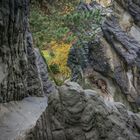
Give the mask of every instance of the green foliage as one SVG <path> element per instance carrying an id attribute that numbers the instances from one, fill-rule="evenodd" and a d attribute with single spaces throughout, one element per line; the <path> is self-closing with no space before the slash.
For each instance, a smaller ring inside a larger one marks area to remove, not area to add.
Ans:
<path id="1" fill-rule="evenodd" d="M 65 26 L 66 26 L 73 32 L 75 36 L 77 36 L 79 40 L 89 41 L 89 40 L 93 39 L 93 38 L 96 34 L 98 29 L 99 31 L 100 29 L 101 22 L 102 18 L 101 15 L 101 11 L 99 10 L 91 10 L 93 11 L 88 12 L 90 11 L 82 11 L 76 12 L 78 11 L 73 11 L 72 13 L 68 14 L 63 17 L 62 18 L 63 22 L 64 21 Z"/>
<path id="2" fill-rule="evenodd" d="M 35 45 L 39 48 L 43 48 L 47 46 L 49 42 L 50 43 L 53 40 L 59 41 L 62 40 L 62 39 L 69 30 L 67 27 L 63 27 L 63 23 L 60 19 L 59 17 L 61 16 L 59 12 L 53 11 L 54 12 L 50 15 L 47 15 L 38 7 L 34 5 L 33 4 L 30 17 L 30 21 L 31 29 L 33 33 Z"/>
<path id="3" fill-rule="evenodd" d="M 59 66 L 56 64 L 53 64 L 49 65 L 50 69 L 53 74 L 57 74 L 60 73 Z"/>
<path id="4" fill-rule="evenodd" d="M 69 35 L 65 40 L 66 43 L 70 43 L 71 41 L 75 39 L 75 36 L 82 40 L 87 40 L 87 41 L 94 37 L 96 33 L 96 30 L 100 28 L 99 27 L 101 22 L 101 14 L 99 10 L 85 11 L 78 11 L 73 9 L 75 8 L 72 8 L 73 5 L 71 4 L 71 9 L 69 3 L 68 3 L 64 5 L 66 6 L 65 8 L 63 4 L 64 11 L 59 10 L 53 7 L 52 6 L 51 12 L 52 13 L 48 15 L 41 10 L 38 6 L 34 5 L 32 7 L 30 19 L 30 23 L 34 38 L 35 44 L 36 46 L 40 48 L 44 48 L 48 46 L 48 42 L 49 43 L 53 40 L 57 41 L 62 41 L 65 37 L 68 32 L 72 32 L 74 34 Z M 69 7 L 67 6 L 68 4 L 69 6 Z"/>
<path id="5" fill-rule="evenodd" d="M 101 13 L 99 10 L 87 11 L 77 11 L 75 8 L 77 4 L 78 1 L 73 0 L 71 1 L 65 0 L 61 0 L 58 2 L 49 2 L 49 5 L 43 5 L 39 6 L 35 3 L 33 4 L 31 8 L 30 23 L 33 34 L 35 46 L 43 50 L 43 54 L 45 58 L 47 61 L 49 72 L 50 72 L 52 76 L 51 76 L 56 83 L 57 85 L 61 85 L 64 81 L 70 77 L 70 71 L 68 67 L 67 66 L 67 59 L 69 51 L 70 48 L 73 43 L 77 41 L 77 47 L 82 46 L 82 42 L 87 42 L 92 39 L 96 36 L 96 32 L 101 29 L 99 27 L 102 20 Z M 50 6 L 49 9 L 49 13 L 45 11 L 44 6 L 48 11 L 48 6 Z M 68 1 L 65 4 L 64 1 Z"/>

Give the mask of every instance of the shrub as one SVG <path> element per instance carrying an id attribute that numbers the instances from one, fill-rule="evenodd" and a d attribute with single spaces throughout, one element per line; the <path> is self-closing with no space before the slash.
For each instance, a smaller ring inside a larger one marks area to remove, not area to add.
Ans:
<path id="1" fill-rule="evenodd" d="M 59 66 L 60 65 L 54 64 L 50 64 L 49 66 L 52 73 L 55 74 L 56 74 L 60 73 Z"/>

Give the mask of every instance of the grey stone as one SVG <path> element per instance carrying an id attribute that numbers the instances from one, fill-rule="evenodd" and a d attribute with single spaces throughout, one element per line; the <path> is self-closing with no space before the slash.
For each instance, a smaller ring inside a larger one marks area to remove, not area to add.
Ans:
<path id="1" fill-rule="evenodd" d="M 20 100 L 27 96 L 32 95 L 40 96 L 42 95 L 42 91 L 41 82 L 39 76 L 39 75 L 36 64 L 36 60 L 34 51 L 33 46 L 31 32 L 30 34 L 29 27 L 28 19 L 29 11 L 29 0 L 19 1 L 10 0 L 6 0 L 4 1 L 0 1 L 0 71 L 1 69 L 0 76 L 1 76 L 0 81 L 0 102 L 6 102 L 16 100 Z"/>
<path id="2" fill-rule="evenodd" d="M 113 8 L 114 12 L 109 16 L 106 19 L 103 23 L 101 27 L 103 32 L 98 32 L 95 38 L 85 44 L 81 44 L 80 49 L 76 49 L 76 46 L 72 46 L 69 54 L 68 61 L 68 65 L 72 71 L 72 76 L 71 81 L 77 82 L 85 88 L 87 87 L 92 88 L 101 88 L 97 83 L 98 80 L 103 79 L 107 91 L 112 97 L 115 101 L 119 101 L 124 103 L 129 109 L 133 110 L 138 111 L 139 106 L 137 102 L 137 98 L 139 98 L 140 94 L 140 79 L 139 81 L 140 73 L 140 53 L 139 55 L 140 49 L 140 44 L 139 35 L 139 29 L 138 21 L 136 21 L 135 16 L 131 16 L 135 13 L 137 16 L 139 13 L 138 8 L 139 6 L 136 1 L 128 0 L 115 0 L 113 3 Z M 94 7 L 94 1 L 91 6 Z M 82 81 L 81 83 L 78 81 Z M 96 7 L 97 8 L 100 6 Z M 133 6 L 133 11 L 132 9 Z"/>
<path id="3" fill-rule="evenodd" d="M 48 140 L 94 140 L 111 140 L 115 139 L 120 140 L 140 140 L 140 125 L 139 127 L 140 121 L 140 115 L 130 112 L 126 108 L 123 104 L 112 101 L 107 101 L 99 95 L 96 91 L 88 90 L 84 90 L 78 85 L 76 83 L 68 82 L 63 85 L 63 86 L 59 88 L 59 93 L 49 93 L 49 104 L 47 109 L 42 115 L 38 121 L 35 128 L 29 133 L 31 137 L 27 136 L 27 140 L 31 139 L 36 140 L 42 139 L 43 140 L 47 139 Z"/>
<path id="4" fill-rule="evenodd" d="M 30 131 L 31 129 L 35 127 L 36 122 L 39 118 L 44 110 L 46 109 L 47 105 L 47 98 L 45 97 L 30 97 L 26 98 L 21 101 L 13 101 L 8 103 L 0 104 L 0 140 L 18 140 L 25 139 L 26 133 Z"/>

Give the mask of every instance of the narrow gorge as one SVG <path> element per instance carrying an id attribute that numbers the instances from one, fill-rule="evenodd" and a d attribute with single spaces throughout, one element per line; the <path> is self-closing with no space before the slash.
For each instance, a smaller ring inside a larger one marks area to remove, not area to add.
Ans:
<path id="1" fill-rule="evenodd" d="M 101 24 L 97 26 L 96 33 L 92 39 L 93 40 L 86 41 L 82 40 L 81 48 L 76 46 L 78 45 L 74 42 L 69 51 L 67 62 L 67 64 L 71 71 L 71 77 L 65 81 L 62 85 L 57 85 L 48 65 L 40 49 L 36 48 L 30 26 L 30 5 L 35 1 L 25 0 L 0 0 L 0 140 L 115 140 L 140 140 L 140 75 L 140 0 L 117 0 L 109 1 L 109 6 L 106 7 L 94 1 L 86 3 L 80 2 L 77 8 L 77 12 L 82 11 L 89 11 L 89 13 L 95 10 L 100 10 L 103 17 Z M 48 2 L 51 3 L 50 1 L 43 1 L 43 4 Z"/>

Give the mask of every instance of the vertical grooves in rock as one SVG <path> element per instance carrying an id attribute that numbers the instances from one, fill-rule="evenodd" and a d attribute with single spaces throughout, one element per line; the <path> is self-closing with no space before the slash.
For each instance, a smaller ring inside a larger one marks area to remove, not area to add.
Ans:
<path id="1" fill-rule="evenodd" d="M 29 95 L 38 95 L 38 96 L 42 95 L 42 88 L 40 82 L 38 71 L 37 72 L 36 60 L 33 48 L 32 47 L 32 37 L 29 31 L 28 15 L 29 13 L 29 0 L 23 0 L 19 1 L 15 0 L 2 0 L 0 3 L 1 3 L 0 8 L 0 47 L 1 45 L 0 52 L 0 102 L 6 102 L 14 100 L 20 100 Z"/>

